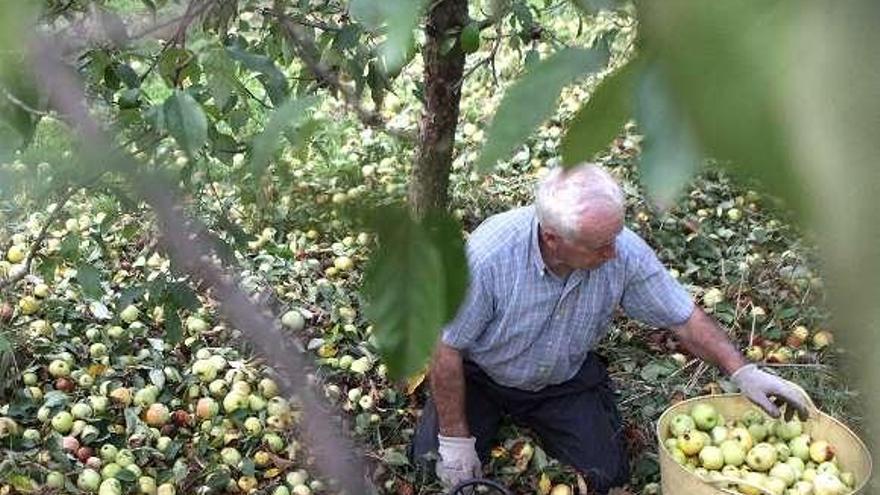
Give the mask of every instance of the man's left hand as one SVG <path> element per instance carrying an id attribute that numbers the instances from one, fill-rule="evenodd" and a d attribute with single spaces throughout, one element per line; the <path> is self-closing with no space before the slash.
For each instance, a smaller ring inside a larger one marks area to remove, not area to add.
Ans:
<path id="1" fill-rule="evenodd" d="M 772 402 L 770 397 L 773 396 L 787 403 L 789 407 L 788 410 L 795 409 L 801 419 L 806 419 L 809 415 L 805 398 L 800 390 L 794 387 L 784 380 L 773 374 L 761 370 L 754 364 L 748 364 L 735 371 L 731 376 L 744 395 L 767 412 L 771 416 L 777 419 L 780 415 L 780 409 Z"/>

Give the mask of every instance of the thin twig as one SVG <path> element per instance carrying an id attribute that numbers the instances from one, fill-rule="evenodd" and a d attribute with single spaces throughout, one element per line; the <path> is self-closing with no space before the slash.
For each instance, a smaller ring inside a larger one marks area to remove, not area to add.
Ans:
<path id="1" fill-rule="evenodd" d="M 164 54 L 170 48 L 182 44 L 186 31 L 195 18 L 207 12 L 212 5 L 213 7 L 213 2 L 209 1 L 205 1 L 203 6 L 199 9 L 194 9 L 194 5 L 200 2 L 200 0 L 193 0 L 188 4 L 185 14 L 180 18 L 180 22 L 176 31 L 172 38 L 165 43 L 160 51 L 156 56 L 147 69 L 140 77 L 141 82 L 145 81 L 148 76 L 155 68 Z"/>
<path id="2" fill-rule="evenodd" d="M 28 252 L 24 263 L 20 269 L 13 273 L 7 278 L 0 281 L 0 290 L 12 285 L 24 278 L 29 273 L 33 261 L 48 233 L 49 229 L 61 215 L 66 204 L 77 191 L 99 179 L 100 175 L 91 178 L 85 182 L 71 187 L 62 195 L 54 211 L 49 215 L 36 238 L 32 243 Z"/>

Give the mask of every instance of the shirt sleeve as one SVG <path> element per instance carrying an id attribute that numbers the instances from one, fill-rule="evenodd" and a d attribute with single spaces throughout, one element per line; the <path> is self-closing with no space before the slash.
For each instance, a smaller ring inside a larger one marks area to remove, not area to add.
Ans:
<path id="1" fill-rule="evenodd" d="M 637 238 L 633 265 L 625 283 L 621 304 L 627 315 L 648 325 L 659 328 L 668 328 L 678 326 L 686 322 L 694 311 L 694 301 L 681 284 L 671 276 L 659 260 L 654 252 L 641 238 Z"/>
<path id="2" fill-rule="evenodd" d="M 447 345 L 459 350 L 467 350 L 477 340 L 493 317 L 494 307 L 492 292 L 487 289 L 490 285 L 489 274 L 487 270 L 472 269 L 469 280 L 469 287 L 455 317 L 442 331 L 442 341 Z"/>

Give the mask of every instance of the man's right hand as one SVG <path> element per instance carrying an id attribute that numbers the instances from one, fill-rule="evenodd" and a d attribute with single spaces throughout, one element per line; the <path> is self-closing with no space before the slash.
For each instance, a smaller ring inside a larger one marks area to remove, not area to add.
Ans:
<path id="1" fill-rule="evenodd" d="M 476 437 L 454 437 L 438 435 L 439 444 L 438 453 L 440 457 L 436 466 L 436 475 L 448 489 L 464 481 L 482 476 L 482 466 L 475 447 Z"/>

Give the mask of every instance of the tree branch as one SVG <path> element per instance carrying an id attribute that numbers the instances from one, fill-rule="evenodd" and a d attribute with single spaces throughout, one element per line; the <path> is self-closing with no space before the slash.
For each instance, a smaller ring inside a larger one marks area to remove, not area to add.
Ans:
<path id="1" fill-rule="evenodd" d="M 156 213 L 162 237 L 170 247 L 169 254 L 176 265 L 182 267 L 195 280 L 201 280 L 211 289 L 225 318 L 235 327 L 242 331 L 274 371 L 280 388 L 287 397 L 298 397 L 302 403 L 304 431 L 320 467 L 327 476 L 338 481 L 341 489 L 351 494 L 367 493 L 361 464 L 355 457 L 355 447 L 352 440 L 338 433 L 339 427 L 314 395 L 303 372 L 307 367 L 304 355 L 282 331 L 278 319 L 268 310 L 253 303 L 239 288 L 234 273 L 221 268 L 212 248 L 205 240 L 211 235 L 199 221 L 187 217 L 174 185 L 155 176 L 141 173 L 124 151 L 113 153 L 107 137 L 89 113 L 85 101 L 85 94 L 75 75 L 62 64 L 52 44 L 45 42 L 37 46 L 35 64 L 46 93 L 52 95 L 52 103 L 72 120 L 71 125 L 78 130 L 84 144 L 84 152 L 94 160 L 130 179 L 132 186 Z"/>
<path id="2" fill-rule="evenodd" d="M 355 93 L 341 82 L 337 74 L 321 63 L 317 48 L 307 37 L 300 26 L 284 12 L 280 3 L 276 3 L 274 11 L 266 10 L 265 14 L 275 16 L 287 37 L 299 53 L 300 57 L 309 69 L 319 79 L 333 88 L 341 94 L 344 102 L 353 110 L 364 125 L 375 128 L 413 144 L 417 139 L 417 133 L 390 128 L 379 114 L 364 107 Z"/>

